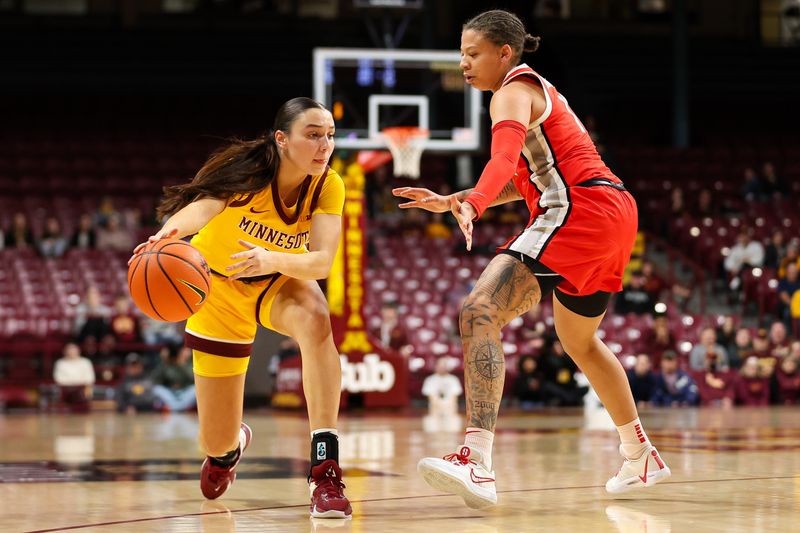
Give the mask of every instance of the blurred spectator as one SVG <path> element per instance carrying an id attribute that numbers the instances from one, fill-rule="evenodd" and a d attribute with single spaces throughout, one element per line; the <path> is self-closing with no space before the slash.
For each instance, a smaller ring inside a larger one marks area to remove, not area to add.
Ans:
<path id="1" fill-rule="evenodd" d="M 543 374 L 545 379 L 544 390 L 550 405 L 563 406 L 576 406 L 581 404 L 583 397 L 588 391 L 588 386 L 579 386 L 576 380 L 575 375 L 578 370 L 577 366 L 571 358 L 566 354 L 560 341 L 556 338 L 550 338 L 544 348 L 543 354 L 540 358 Z"/>
<path id="2" fill-rule="evenodd" d="M 722 323 L 716 328 L 717 342 L 724 347 L 728 355 L 730 352 L 730 348 L 734 343 L 736 332 L 736 324 L 733 316 L 727 315 L 722 318 Z"/>
<path id="3" fill-rule="evenodd" d="M 125 357 L 125 367 L 123 380 L 118 386 L 116 394 L 118 411 L 132 414 L 138 412 L 154 411 L 157 400 L 153 393 L 153 383 L 149 376 L 145 374 L 143 361 L 137 353 L 132 352 Z"/>
<path id="4" fill-rule="evenodd" d="M 192 351 L 186 346 L 178 348 L 172 347 L 166 347 L 162 349 L 161 365 L 150 375 L 153 382 L 153 394 L 162 402 L 164 409 L 175 412 L 185 411 L 194 407 L 196 403 L 194 376 L 190 362 Z"/>
<path id="5" fill-rule="evenodd" d="M 641 315 L 653 312 L 655 303 L 652 297 L 645 289 L 645 279 L 641 270 L 636 270 L 631 273 L 630 281 L 616 297 L 615 304 L 615 312 L 622 315 L 630 313 Z"/>
<path id="6" fill-rule="evenodd" d="M 547 398 L 543 388 L 544 380 L 542 372 L 538 367 L 538 362 L 536 358 L 531 355 L 525 355 L 518 360 L 518 373 L 513 384 L 513 396 L 518 401 L 521 408 L 527 410 L 536 407 L 544 405 Z"/>
<path id="7" fill-rule="evenodd" d="M 140 321 L 142 340 L 149 345 L 157 345 L 166 344 L 177 345 L 182 343 L 184 338 L 182 323 L 167 322 L 158 320 L 145 316 Z"/>
<path id="8" fill-rule="evenodd" d="M 784 240 L 784 234 L 780 229 L 776 229 L 770 237 L 770 241 L 765 248 L 765 253 L 763 265 L 764 267 L 776 270 L 779 268 L 781 259 L 785 256 L 786 250 L 786 246 Z"/>
<path id="9" fill-rule="evenodd" d="M 733 344 L 728 351 L 729 364 L 731 368 L 738 369 L 746 358 L 755 355 L 750 329 L 746 327 L 740 327 L 737 331 Z"/>
<path id="10" fill-rule="evenodd" d="M 77 344 L 70 342 L 63 347 L 63 357 L 55 362 L 53 374 L 54 380 L 61 388 L 61 398 L 64 403 L 77 410 L 87 410 L 92 396 L 92 386 L 95 381 L 95 374 L 93 366 L 90 360 L 82 356 Z"/>
<path id="11" fill-rule="evenodd" d="M 97 248 L 101 250 L 107 250 L 124 252 L 128 252 L 132 251 L 134 244 L 133 236 L 129 230 L 122 226 L 119 214 L 114 213 L 108 217 L 106 225 L 98 230 L 97 241 Z"/>
<path id="12" fill-rule="evenodd" d="M 16 212 L 13 217 L 11 226 L 5 237 L 4 247 L 21 249 L 33 246 L 34 242 L 33 236 L 25 214 L 21 212 Z"/>
<path id="13" fill-rule="evenodd" d="M 646 354 L 639 354 L 636 358 L 636 362 L 633 367 L 626 372 L 633 396 L 638 406 L 643 406 L 650 403 L 657 387 L 656 378 L 653 372 L 650 357 Z"/>
<path id="14" fill-rule="evenodd" d="M 793 299 L 800 289 L 800 271 L 795 263 L 789 263 L 786 268 L 786 275 L 780 279 L 777 287 L 778 299 L 776 314 L 785 324 L 790 324 L 792 319 L 792 303 Z"/>
<path id="15" fill-rule="evenodd" d="M 793 357 L 789 357 L 781 361 L 778 369 L 775 373 L 775 379 L 777 383 L 778 396 L 780 404 L 791 405 L 800 403 L 800 371 L 798 371 L 798 364 L 799 360 Z"/>
<path id="16" fill-rule="evenodd" d="M 722 371 L 727 370 L 729 366 L 728 357 L 726 351 L 721 345 L 717 343 L 717 335 L 714 327 L 706 327 L 701 330 L 699 342 L 692 349 L 689 356 L 689 365 L 692 370 L 701 371 L 707 368 L 709 364 L 713 364 L 717 368 Z"/>
<path id="17" fill-rule="evenodd" d="M 657 302 L 667 285 L 664 279 L 659 276 L 655 273 L 653 261 L 643 261 L 641 270 L 645 280 L 644 285 L 644 289 L 651 297 L 652 301 Z"/>
<path id="18" fill-rule="evenodd" d="M 434 373 L 425 378 L 422 387 L 422 394 L 428 399 L 429 413 L 438 415 L 447 414 L 456 414 L 458 410 L 458 398 L 463 392 L 461 384 L 458 378 L 449 372 L 449 357 L 441 357 L 436 361 Z"/>
<path id="19" fill-rule="evenodd" d="M 44 231 L 37 244 L 38 252 L 44 257 L 50 257 L 57 258 L 62 256 L 65 252 L 69 244 L 67 239 L 62 230 L 59 220 L 55 216 L 50 216 L 46 218 Z"/>
<path id="20" fill-rule="evenodd" d="M 140 326 L 138 318 L 134 313 L 131 307 L 132 302 L 126 294 L 122 293 L 117 295 L 114 301 L 114 310 L 110 320 L 110 330 L 117 343 L 137 343 L 141 342 Z"/>
<path id="21" fill-rule="evenodd" d="M 718 206 L 714 203 L 712 194 L 710 190 L 705 188 L 700 190 L 697 196 L 697 202 L 695 208 L 695 214 L 700 217 L 714 217 L 718 214 L 719 210 Z"/>
<path id="22" fill-rule="evenodd" d="M 658 406 L 689 406 L 696 405 L 698 401 L 698 388 L 691 376 L 679 368 L 677 354 L 673 351 L 665 351 L 661 360 L 661 373 L 656 375 L 656 385 L 651 400 L 652 404 Z"/>
<path id="23" fill-rule="evenodd" d="M 731 289 L 735 291 L 739 290 L 741 286 L 741 272 L 746 268 L 760 267 L 763 263 L 764 257 L 764 249 L 762 244 L 756 240 L 752 240 L 748 229 L 743 228 L 740 232 L 737 238 L 737 242 L 730 250 L 728 255 L 724 261 L 724 267 L 729 276 Z"/>
<path id="24" fill-rule="evenodd" d="M 425 236 L 430 239 L 441 239 L 445 240 L 450 238 L 452 235 L 452 229 L 444 223 L 444 218 L 442 213 L 432 213 L 428 222 L 425 227 Z"/>
<path id="25" fill-rule="evenodd" d="M 381 307 L 380 311 L 381 317 L 381 322 L 379 327 L 373 331 L 373 336 L 377 338 L 384 346 L 400 352 L 406 355 L 410 352 L 411 347 L 407 336 L 404 329 L 400 326 L 399 319 L 399 311 L 397 302 L 384 302 Z"/>
<path id="26" fill-rule="evenodd" d="M 677 342 L 669 327 L 669 321 L 666 313 L 658 313 L 655 317 L 652 329 L 644 332 L 642 339 L 642 344 L 644 351 L 650 354 L 652 367 L 660 367 L 660 363 L 662 354 L 669 350 L 673 351 L 677 350 Z"/>
<path id="27" fill-rule="evenodd" d="M 800 268 L 800 240 L 795 238 L 789 242 L 786 248 L 786 255 L 781 259 L 777 277 L 782 278 L 787 275 L 788 267 L 791 263 Z"/>
<path id="28" fill-rule="evenodd" d="M 692 295 L 691 288 L 684 282 L 676 280 L 671 289 L 671 299 L 683 313 L 686 311 Z"/>
<path id="29" fill-rule="evenodd" d="M 525 219 L 517 207 L 517 202 L 508 202 L 499 206 L 499 212 L 497 218 L 497 223 L 505 225 L 517 225 L 525 222 Z"/>
<path id="30" fill-rule="evenodd" d="M 101 197 L 101 199 L 97 209 L 93 216 L 93 225 L 98 228 L 105 228 L 112 217 L 119 217 L 119 214 L 114 207 L 112 198 L 108 196 Z"/>
<path id="31" fill-rule="evenodd" d="M 110 333 L 109 322 L 111 314 L 111 310 L 101 302 L 101 293 L 96 286 L 88 286 L 84 300 L 76 306 L 74 329 L 75 335 L 81 344 L 89 338 L 91 338 L 97 343 Z"/>
<path id="32" fill-rule="evenodd" d="M 687 211 L 683 191 L 679 186 L 672 189 L 670 196 L 670 218 L 674 219 L 683 217 Z"/>
<path id="33" fill-rule="evenodd" d="M 94 249 L 96 246 L 96 232 L 92 221 L 92 217 L 88 214 L 85 213 L 80 216 L 77 227 L 70 240 L 69 244 L 71 248 L 86 249 Z"/>
<path id="34" fill-rule="evenodd" d="M 743 197 L 747 201 L 759 201 L 763 199 L 764 193 L 761 179 L 757 175 L 753 168 L 747 167 L 744 171 L 744 184 L 742 190 Z"/>
<path id="35" fill-rule="evenodd" d="M 762 185 L 764 192 L 767 197 L 775 198 L 779 199 L 785 196 L 787 191 L 785 184 L 781 178 L 776 173 L 774 165 L 770 162 L 764 162 L 762 169 Z"/>
<path id="36" fill-rule="evenodd" d="M 700 397 L 701 405 L 706 406 L 720 406 L 724 408 L 729 408 L 733 406 L 735 394 L 734 386 L 735 376 L 726 370 L 722 369 L 714 357 L 707 357 L 705 361 L 705 368 L 701 371 L 697 373 L 697 384 Z"/>
<path id="37" fill-rule="evenodd" d="M 787 335 L 787 330 L 785 325 L 779 321 L 774 321 L 770 327 L 769 333 L 770 349 L 770 355 L 778 359 L 782 359 L 786 357 L 790 354 L 790 341 Z"/>
<path id="38" fill-rule="evenodd" d="M 281 363 L 286 360 L 301 356 L 299 345 L 296 340 L 290 337 L 284 337 L 278 345 L 278 351 L 270 358 L 269 367 L 269 373 L 274 384 L 276 382 L 277 376 Z"/>
<path id="39" fill-rule="evenodd" d="M 734 384 L 735 396 L 737 404 L 747 406 L 765 406 L 769 405 L 770 388 L 769 384 L 769 380 L 759 375 L 759 366 L 757 357 L 751 356 L 746 359 Z"/>

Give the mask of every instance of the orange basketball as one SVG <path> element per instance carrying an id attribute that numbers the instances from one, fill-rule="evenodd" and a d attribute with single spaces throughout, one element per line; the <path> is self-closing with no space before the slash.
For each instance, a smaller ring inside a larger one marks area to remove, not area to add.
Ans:
<path id="1" fill-rule="evenodd" d="M 143 313 L 152 318 L 163 321 L 175 322 L 185 320 L 199 310 L 206 301 L 211 290 L 211 275 L 209 267 L 201 253 L 188 242 L 171 238 L 150 243 L 133 259 L 128 270 L 128 285 L 132 299 Z"/>

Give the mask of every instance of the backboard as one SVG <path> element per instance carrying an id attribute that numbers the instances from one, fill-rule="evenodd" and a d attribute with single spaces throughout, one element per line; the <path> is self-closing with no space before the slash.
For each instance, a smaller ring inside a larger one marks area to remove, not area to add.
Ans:
<path id="1" fill-rule="evenodd" d="M 314 97 L 330 109 L 336 122 L 336 148 L 367 150 L 386 149 L 386 144 L 379 132 L 387 127 L 414 126 L 427 129 L 431 137 L 425 143 L 425 150 L 449 152 L 469 152 L 480 148 L 479 120 L 481 107 L 481 93 L 466 84 L 459 66 L 460 53 L 456 51 L 424 50 L 317 48 L 314 52 Z"/>

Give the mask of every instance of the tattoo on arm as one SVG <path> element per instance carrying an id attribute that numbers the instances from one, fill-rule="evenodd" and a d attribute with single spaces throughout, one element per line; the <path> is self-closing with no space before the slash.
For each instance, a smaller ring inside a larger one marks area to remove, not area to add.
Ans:
<path id="1" fill-rule="evenodd" d="M 510 180 L 501 191 L 494 201 L 489 206 L 494 206 L 503 204 L 522 199 L 522 196 L 517 189 L 515 184 L 513 180 Z"/>
<path id="2" fill-rule="evenodd" d="M 474 188 L 470 188 L 454 193 L 456 198 L 459 202 L 461 202 L 465 201 L 466 197 L 474 190 Z"/>

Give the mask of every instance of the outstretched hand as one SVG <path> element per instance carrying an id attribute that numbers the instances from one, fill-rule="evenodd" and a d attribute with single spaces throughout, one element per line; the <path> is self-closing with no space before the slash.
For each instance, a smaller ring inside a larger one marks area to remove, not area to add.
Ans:
<path id="1" fill-rule="evenodd" d="M 147 241 L 136 246 L 133 251 L 133 255 L 128 259 L 128 265 L 130 265 L 134 258 L 148 245 L 159 240 L 171 238 L 178 234 L 178 228 L 173 229 L 168 231 L 163 230 L 163 229 L 156 234 L 149 237 Z"/>
<path id="2" fill-rule="evenodd" d="M 444 196 L 437 194 L 426 188 L 404 187 L 392 189 L 392 194 L 395 196 L 408 199 L 412 201 L 399 204 L 400 209 L 419 208 L 432 212 L 442 213 L 446 212 L 450 209 L 449 196 Z"/>
<path id="3" fill-rule="evenodd" d="M 472 221 L 477 214 L 472 204 L 465 202 L 460 202 L 454 195 L 450 197 L 450 209 L 457 221 L 461 230 L 465 237 L 466 241 L 466 249 L 471 251 L 473 226 Z"/>

